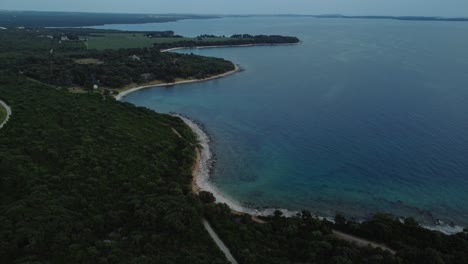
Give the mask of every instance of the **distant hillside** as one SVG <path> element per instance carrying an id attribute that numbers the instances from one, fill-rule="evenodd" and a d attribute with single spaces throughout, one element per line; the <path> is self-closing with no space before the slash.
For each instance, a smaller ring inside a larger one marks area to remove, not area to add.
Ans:
<path id="1" fill-rule="evenodd" d="M 213 16 L 187 15 L 161 15 L 139 14 L 124 14 L 102 13 L 89 13 L 67 12 L 47 12 L 25 11 L 0 11 L 0 27 L 67 27 L 90 26 L 94 26 L 108 24 L 136 24 L 149 23 L 170 22 L 185 19 L 201 19 L 216 18 Z"/>

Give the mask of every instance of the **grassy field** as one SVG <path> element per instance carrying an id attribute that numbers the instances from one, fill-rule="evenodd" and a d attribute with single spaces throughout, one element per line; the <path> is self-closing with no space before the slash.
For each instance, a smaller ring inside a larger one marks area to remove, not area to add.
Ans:
<path id="1" fill-rule="evenodd" d="M 184 41 L 196 41 L 196 38 L 147 38 L 144 34 L 140 33 L 104 33 L 102 34 L 95 34 L 88 37 L 88 49 L 94 49 L 98 50 L 111 49 L 134 48 L 150 47 L 156 43 L 166 43 Z M 202 42 L 215 40 L 220 41 L 227 40 L 230 38 L 203 38 Z"/>
<path id="2" fill-rule="evenodd" d="M 0 106 L 0 124 L 3 123 L 3 122 L 5 119 L 7 115 L 7 112 L 5 108 L 1 105 Z"/>

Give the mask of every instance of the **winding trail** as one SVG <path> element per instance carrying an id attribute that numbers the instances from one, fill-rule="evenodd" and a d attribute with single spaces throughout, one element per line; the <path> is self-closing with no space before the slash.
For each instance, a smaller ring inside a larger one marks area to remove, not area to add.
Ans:
<path id="1" fill-rule="evenodd" d="M 3 128 L 3 127 L 8 121 L 9 120 L 12 113 L 11 109 L 4 101 L 0 100 L 0 105 L 2 106 L 6 109 L 7 113 L 7 115 L 5 119 L 0 125 L 0 129 Z"/>
<path id="2" fill-rule="evenodd" d="M 388 251 L 395 256 L 396 252 L 396 251 L 393 250 L 386 246 L 382 244 L 377 243 L 361 238 L 351 235 L 335 230 L 333 230 L 333 235 L 338 238 L 349 242 L 354 243 L 358 246 L 362 247 L 366 247 L 369 246 L 373 248 L 379 248 L 383 250 Z"/>

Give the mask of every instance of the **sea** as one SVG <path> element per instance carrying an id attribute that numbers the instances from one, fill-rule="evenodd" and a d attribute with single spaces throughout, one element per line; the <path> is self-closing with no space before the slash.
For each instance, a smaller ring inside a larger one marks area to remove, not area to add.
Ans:
<path id="1" fill-rule="evenodd" d="M 243 71 L 228 77 L 201 83 L 141 90 L 124 97 L 124 101 L 165 113 L 179 113 L 202 124 L 211 139 L 211 149 L 217 158 L 209 181 L 226 196 L 249 208 L 285 208 L 293 211 L 307 209 L 319 215 L 332 217 L 338 213 L 357 219 L 366 219 L 378 212 L 414 218 L 426 224 L 468 225 L 468 22 L 405 21 L 361 19 L 336 19 L 284 16 L 280 17 L 228 17 L 216 19 L 184 20 L 176 22 L 134 25 L 107 25 L 96 28 L 144 31 L 153 30 L 174 30 L 178 35 L 197 36 L 201 34 L 230 35 L 239 33 L 292 35 L 301 38 L 301 44 L 291 45 L 177 50 L 177 52 L 224 58 L 239 65 Z"/>

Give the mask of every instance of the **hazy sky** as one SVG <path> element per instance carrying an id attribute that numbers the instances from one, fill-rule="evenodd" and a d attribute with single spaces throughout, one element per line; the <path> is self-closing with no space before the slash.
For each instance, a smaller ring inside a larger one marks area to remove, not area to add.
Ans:
<path id="1" fill-rule="evenodd" d="M 424 15 L 447 16 L 468 16 L 468 0 L 0 0 L 0 9 L 7 10 L 77 11 L 100 12 L 150 13 L 188 13 L 211 14 L 276 14 L 280 13 L 309 14 L 325 14 L 368 15 Z"/>

